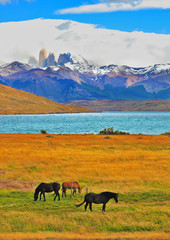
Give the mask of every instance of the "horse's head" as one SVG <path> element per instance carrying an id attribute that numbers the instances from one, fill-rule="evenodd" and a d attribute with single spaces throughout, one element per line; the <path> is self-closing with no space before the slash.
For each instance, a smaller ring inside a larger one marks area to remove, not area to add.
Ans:
<path id="1" fill-rule="evenodd" d="M 78 190 L 79 194 L 80 192 L 81 194 L 82 188 L 79 187 Z"/>
<path id="2" fill-rule="evenodd" d="M 117 204 L 118 202 L 118 193 L 115 193 L 114 195 L 114 199 Z"/>
<path id="3" fill-rule="evenodd" d="M 37 201 L 39 192 L 38 191 L 36 188 L 34 195 L 34 201 Z"/>

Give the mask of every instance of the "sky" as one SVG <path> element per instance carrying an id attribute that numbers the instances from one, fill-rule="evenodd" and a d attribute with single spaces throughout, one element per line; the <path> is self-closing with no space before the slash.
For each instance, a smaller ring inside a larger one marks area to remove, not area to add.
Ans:
<path id="1" fill-rule="evenodd" d="M 162 34 L 170 34 L 170 0 L 47 0 L 0 0 L 0 22 L 18 21 L 29 20 L 40 18 L 51 19 L 66 19 L 76 21 L 83 23 L 95 24 L 99 27 L 109 29 L 131 32 L 134 31 L 152 32 Z"/>
<path id="2" fill-rule="evenodd" d="M 121 32 L 125 32 L 133 35 L 134 39 L 134 32 L 146 34 L 148 33 L 152 34 L 153 43 L 155 50 L 154 54 L 155 58 L 151 62 L 147 61 L 146 65 L 156 63 L 164 62 L 170 60 L 170 44 L 167 43 L 170 36 L 170 0 L 47 0 L 0 0 L 0 23 L 18 22 L 37 19 L 60 19 L 74 21 L 81 23 L 86 23 L 92 25 L 96 29 L 108 29 Z M 151 45 L 148 35 L 147 36 L 144 44 L 148 46 L 146 42 L 147 40 L 150 47 Z M 161 43 L 160 38 L 166 40 L 165 46 L 163 40 L 162 41 L 164 48 L 159 46 Z M 0 51 L 1 49 L 1 37 L 3 32 L 0 31 Z M 137 61 L 137 64 L 144 65 L 144 59 L 143 62 Z M 135 51 L 135 47 L 130 49 L 133 53 Z M 142 45 L 143 38 L 142 36 L 140 42 Z M 116 62 L 121 64 L 121 60 Z M 128 60 L 124 63 L 128 64 Z M 139 33 L 137 38 L 140 38 Z M 147 58 L 146 54 L 144 58 Z M 129 64 L 133 64 L 130 61 Z M 145 53 L 146 47 L 144 51 Z"/>

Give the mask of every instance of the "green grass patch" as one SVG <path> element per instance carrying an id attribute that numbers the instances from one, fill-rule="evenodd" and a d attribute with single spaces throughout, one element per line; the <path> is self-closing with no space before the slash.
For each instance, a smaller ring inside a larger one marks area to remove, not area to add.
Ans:
<path id="1" fill-rule="evenodd" d="M 70 194 L 69 190 L 66 199 L 61 197 L 61 201 L 54 201 L 54 196 L 51 192 L 46 194 L 46 201 L 33 201 L 33 192 L 27 192 L 0 190 L 0 220 L 1 232 L 25 232 L 52 231 L 62 232 L 75 231 L 83 227 L 88 232 L 124 232 L 147 231 L 168 231 L 169 225 L 169 218 L 168 205 L 169 195 L 165 192 L 154 191 L 143 193 L 140 192 L 120 194 L 119 203 L 116 204 L 114 200 L 110 200 L 107 204 L 105 213 L 101 213 L 102 205 L 93 204 L 93 213 L 88 208 L 86 214 L 84 211 L 84 205 L 78 208 L 74 205 L 82 202 L 84 198 L 84 194 L 78 194 L 71 199 Z"/>

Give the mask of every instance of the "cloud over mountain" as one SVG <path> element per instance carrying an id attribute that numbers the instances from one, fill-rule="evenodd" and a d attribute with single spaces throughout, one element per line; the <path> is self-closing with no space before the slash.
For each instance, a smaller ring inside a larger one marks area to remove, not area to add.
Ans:
<path id="1" fill-rule="evenodd" d="M 47 52 L 53 52 L 58 57 L 60 53 L 64 53 L 69 52 L 74 55 L 81 55 L 90 62 L 100 65 L 116 64 L 121 65 L 135 66 L 138 67 L 152 65 L 158 63 L 166 63 L 170 62 L 170 35 L 138 32 L 123 32 L 115 30 L 110 30 L 98 28 L 94 25 L 89 24 L 85 24 L 67 20 L 61 20 L 37 19 L 33 20 L 20 22 L 14 22 L 0 23 L 0 32 L 1 36 L 0 41 L 0 61 L 11 62 L 16 60 L 18 61 L 27 62 L 30 56 L 35 57 L 37 60 L 39 52 L 42 48 L 46 48 Z"/>
<path id="2" fill-rule="evenodd" d="M 56 14 L 71 14 L 90 13 L 109 12 L 119 11 L 130 10 L 149 9 L 169 9 L 170 7 L 170 1 L 168 0 L 102 0 L 104 1 L 99 1 L 99 3 L 95 4 L 86 4 L 71 8 L 63 9 L 56 11 Z"/>

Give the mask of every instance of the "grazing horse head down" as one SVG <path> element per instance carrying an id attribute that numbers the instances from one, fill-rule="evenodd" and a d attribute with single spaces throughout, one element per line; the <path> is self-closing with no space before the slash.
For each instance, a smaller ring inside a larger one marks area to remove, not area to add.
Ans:
<path id="1" fill-rule="evenodd" d="M 38 199 L 39 191 L 38 186 L 35 190 L 34 195 L 34 201 L 37 201 Z"/>
<path id="2" fill-rule="evenodd" d="M 58 195 L 58 200 L 60 200 L 60 196 L 59 192 L 60 188 L 60 184 L 56 182 L 52 182 L 54 183 L 42 183 L 35 189 L 34 196 L 34 201 L 37 201 L 38 200 L 39 192 L 40 194 L 40 199 L 41 201 L 41 196 L 43 193 L 44 201 L 46 200 L 45 197 L 45 192 L 53 192 L 54 190 L 55 194 L 54 201 Z"/>
<path id="3" fill-rule="evenodd" d="M 104 213 L 106 205 L 106 204 L 110 199 L 114 198 L 114 199 L 117 204 L 118 200 L 118 193 L 108 192 L 103 192 L 99 194 L 91 193 L 86 194 L 84 200 L 81 204 L 75 205 L 78 207 L 85 203 L 86 201 L 85 207 L 85 211 L 86 211 L 88 204 L 90 209 L 92 212 L 92 203 L 99 204 L 103 204 L 102 212 L 103 211 Z"/>
<path id="4" fill-rule="evenodd" d="M 78 182 L 74 181 L 75 182 L 64 182 L 62 185 L 62 197 L 65 195 L 66 198 L 66 190 L 69 189 L 73 189 L 73 195 L 76 194 L 76 189 L 78 189 L 78 192 L 81 193 L 82 188 L 80 188 L 80 186 Z"/>

